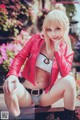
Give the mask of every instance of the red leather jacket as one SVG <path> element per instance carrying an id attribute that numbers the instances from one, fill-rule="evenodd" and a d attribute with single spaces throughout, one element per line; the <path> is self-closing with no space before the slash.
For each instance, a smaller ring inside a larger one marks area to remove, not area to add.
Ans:
<path id="1" fill-rule="evenodd" d="M 44 38 L 40 36 L 42 35 L 38 34 L 35 34 L 37 35 L 33 35 L 31 38 L 23 48 L 15 57 L 10 67 L 10 69 L 7 75 L 8 76 L 13 74 L 14 75 L 18 77 L 19 72 L 21 68 L 21 67 L 24 63 L 25 62 L 25 64 L 22 72 L 22 76 L 26 79 L 30 81 L 31 83 L 35 85 L 34 78 L 35 80 L 35 73 L 36 61 L 37 57 L 40 52 L 41 46 L 42 46 L 44 42 Z M 53 85 L 57 78 L 59 71 L 62 77 L 63 77 L 67 75 L 68 75 L 71 70 L 72 63 L 73 57 L 73 50 L 69 55 L 68 51 L 67 46 L 65 42 L 64 42 L 60 44 L 60 49 L 59 51 L 55 51 L 54 54 L 55 57 L 54 58 L 53 64 L 51 72 L 51 78 L 49 86 L 47 87 L 45 91 L 48 92 L 48 91 Z M 26 60 L 26 62 L 24 61 Z"/>

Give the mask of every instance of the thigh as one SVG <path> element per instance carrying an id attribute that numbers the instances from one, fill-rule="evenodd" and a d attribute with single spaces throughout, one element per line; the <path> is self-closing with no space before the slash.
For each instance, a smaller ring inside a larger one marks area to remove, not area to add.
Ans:
<path id="1" fill-rule="evenodd" d="M 43 93 L 40 100 L 40 105 L 43 106 L 48 106 L 54 103 L 60 99 L 63 98 L 64 93 L 65 89 L 64 82 L 63 83 L 64 79 L 63 78 L 59 80 L 52 86 L 52 87 L 48 93 L 45 93 L 45 90 Z"/>
<path id="2" fill-rule="evenodd" d="M 44 92 L 43 93 L 40 100 L 40 105 L 45 106 L 50 105 L 54 103 L 60 99 L 64 97 L 64 93 L 66 88 L 68 89 L 70 85 L 71 88 L 71 84 L 73 88 L 75 85 L 75 81 L 73 76 L 69 75 L 68 76 L 61 78 L 54 83 L 56 84 L 53 85 L 51 89 L 47 94 Z"/>
<path id="3" fill-rule="evenodd" d="M 24 107 L 29 106 L 32 104 L 32 99 L 30 94 L 29 93 L 21 83 L 20 82 L 15 92 L 17 96 L 19 104 L 20 107 Z"/>

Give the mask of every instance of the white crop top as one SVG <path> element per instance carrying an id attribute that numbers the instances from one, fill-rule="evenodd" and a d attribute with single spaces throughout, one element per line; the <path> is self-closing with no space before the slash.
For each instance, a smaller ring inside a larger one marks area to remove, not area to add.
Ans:
<path id="1" fill-rule="evenodd" d="M 38 55 L 38 57 L 36 63 L 36 65 L 37 67 L 42 69 L 50 73 L 51 73 L 52 63 L 54 61 L 51 60 L 41 53 Z"/>

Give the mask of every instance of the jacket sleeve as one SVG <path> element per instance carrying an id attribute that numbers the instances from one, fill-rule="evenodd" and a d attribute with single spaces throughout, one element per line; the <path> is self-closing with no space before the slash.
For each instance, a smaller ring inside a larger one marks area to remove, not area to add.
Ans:
<path id="1" fill-rule="evenodd" d="M 71 51 L 68 51 L 68 47 L 67 44 L 64 50 L 65 52 L 65 56 L 62 51 L 55 51 L 54 54 L 56 58 L 60 72 L 61 76 L 63 76 L 63 77 L 67 75 L 68 75 L 71 70 L 73 59 L 74 52 L 73 51 L 69 52 Z"/>
<path id="2" fill-rule="evenodd" d="M 22 65 L 24 64 L 25 60 L 29 57 L 31 48 L 36 35 L 33 35 L 23 48 L 15 57 L 9 69 L 9 71 L 7 75 L 7 77 L 10 75 L 14 75 L 18 77 L 18 75 Z"/>

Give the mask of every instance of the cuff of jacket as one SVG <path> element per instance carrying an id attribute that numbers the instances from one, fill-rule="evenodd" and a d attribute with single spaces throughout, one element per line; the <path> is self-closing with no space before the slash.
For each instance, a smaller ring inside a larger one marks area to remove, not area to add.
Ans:
<path id="1" fill-rule="evenodd" d="M 7 77 L 11 75 L 13 75 L 17 77 L 18 77 L 18 74 L 15 72 L 11 73 L 13 72 L 7 72 L 9 73 L 5 76 Z"/>

